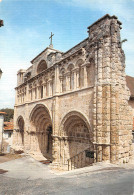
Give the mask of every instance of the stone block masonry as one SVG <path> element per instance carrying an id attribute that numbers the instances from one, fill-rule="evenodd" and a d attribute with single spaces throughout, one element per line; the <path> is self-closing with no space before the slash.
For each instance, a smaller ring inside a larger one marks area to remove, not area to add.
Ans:
<path id="1" fill-rule="evenodd" d="M 53 167 L 60 169 L 68 169 L 68 167 L 78 168 L 96 162 L 105 161 L 115 163 L 129 162 L 132 157 L 132 110 L 128 103 L 130 95 L 129 91 L 126 85 L 125 64 L 125 56 L 121 46 L 121 40 L 120 35 L 121 23 L 116 16 L 111 16 L 107 14 L 88 27 L 89 36 L 83 41 L 64 53 L 49 47 L 42 52 L 31 61 L 32 66 L 26 70 L 21 69 L 17 75 L 18 83 L 16 89 L 16 96 L 14 120 L 14 137 L 13 146 L 16 150 L 21 149 L 30 154 L 38 156 L 43 156 L 48 159 L 51 159 Z M 85 157 L 86 151 L 94 153 L 94 157 Z"/>

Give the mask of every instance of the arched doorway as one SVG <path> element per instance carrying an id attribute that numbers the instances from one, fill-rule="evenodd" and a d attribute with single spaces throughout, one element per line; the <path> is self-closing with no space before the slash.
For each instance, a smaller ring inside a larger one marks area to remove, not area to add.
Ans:
<path id="1" fill-rule="evenodd" d="M 22 116 L 20 116 L 17 121 L 18 125 L 18 135 L 19 133 L 18 138 L 19 136 L 18 141 L 20 144 L 20 145 L 24 145 L 24 120 Z"/>
<path id="2" fill-rule="evenodd" d="M 94 162 L 94 158 L 87 157 L 86 151 L 87 152 L 94 152 L 94 147 L 92 141 L 93 136 L 91 130 L 90 126 L 88 122 L 84 116 L 80 113 L 75 111 L 68 113 L 64 118 L 62 122 L 61 129 L 62 127 L 61 133 L 63 138 L 64 146 L 64 154 L 61 154 L 62 158 L 63 158 L 64 164 L 68 164 L 69 160 L 75 167 L 76 168 L 83 167 Z"/>
<path id="3" fill-rule="evenodd" d="M 35 139 L 36 139 L 38 143 L 37 144 L 39 147 L 40 152 L 47 158 L 50 160 L 52 160 L 52 124 L 50 115 L 48 110 L 44 105 L 40 104 L 38 105 L 36 105 L 31 114 L 30 119 L 32 126 L 35 130 L 35 132 L 34 136 L 36 136 Z"/>

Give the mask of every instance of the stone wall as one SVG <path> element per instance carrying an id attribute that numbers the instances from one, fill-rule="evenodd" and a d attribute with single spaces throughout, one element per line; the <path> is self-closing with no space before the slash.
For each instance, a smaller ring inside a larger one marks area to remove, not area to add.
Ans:
<path id="1" fill-rule="evenodd" d="M 32 60 L 33 66 L 29 69 L 33 68 L 32 72 L 36 73 L 34 77 L 30 77 L 16 88 L 16 98 L 14 122 L 15 129 L 14 134 L 14 148 L 19 149 L 19 147 L 30 154 L 35 153 L 41 153 L 45 156 L 51 156 L 53 162 L 53 166 L 67 169 L 67 160 L 72 157 L 89 148 L 95 152 L 94 158 L 94 162 L 108 161 L 113 163 L 122 162 L 127 162 L 131 159 L 132 153 L 132 110 L 128 103 L 130 93 L 126 86 L 125 63 L 125 56 L 121 46 L 120 32 L 121 24 L 115 16 L 106 15 L 89 27 L 89 38 L 74 47 L 62 55 L 58 60 L 53 62 L 50 67 L 37 74 L 37 69 L 42 59 L 47 64 L 51 57 L 51 53 L 47 53 L 48 48 Z M 50 147 L 53 150 L 50 152 Z"/>
<path id="2" fill-rule="evenodd" d="M 98 152 L 97 157 L 97 161 L 101 161 L 120 162 L 128 162 L 131 157 L 132 153 L 132 111 L 128 103 L 129 98 L 130 94 L 128 89 L 126 86 L 125 63 L 125 58 L 124 53 L 121 47 L 120 31 L 121 27 L 121 22 L 119 22 L 115 16 L 111 17 L 107 15 L 102 19 L 101 19 L 91 26 L 89 28 L 89 43 L 89 51 L 91 50 L 94 57 L 96 74 L 95 87 L 94 94 L 95 92 L 94 105 L 94 141 L 98 144 L 97 148 Z"/>

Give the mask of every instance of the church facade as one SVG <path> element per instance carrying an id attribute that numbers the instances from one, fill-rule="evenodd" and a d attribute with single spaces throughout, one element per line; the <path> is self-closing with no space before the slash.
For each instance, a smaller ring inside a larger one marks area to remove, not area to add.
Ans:
<path id="1" fill-rule="evenodd" d="M 125 56 L 122 48 L 122 44 L 120 36 L 121 23 L 116 16 L 111 16 L 107 14 L 87 28 L 90 36 L 66 52 L 64 53 L 55 49 L 51 45 L 42 52 L 31 61 L 32 66 L 25 70 L 22 69 L 18 71 L 17 76 L 16 98 L 14 112 L 14 121 L 13 148 L 16 150 L 23 150 L 27 153 L 33 155 L 41 155 L 52 161 L 53 167 L 66 170 L 69 169 L 83 167 L 96 162 L 106 161 L 114 163 L 123 162 L 129 162 L 132 157 L 132 110 L 128 103 L 130 95 L 129 89 L 126 85 L 125 62 Z"/>

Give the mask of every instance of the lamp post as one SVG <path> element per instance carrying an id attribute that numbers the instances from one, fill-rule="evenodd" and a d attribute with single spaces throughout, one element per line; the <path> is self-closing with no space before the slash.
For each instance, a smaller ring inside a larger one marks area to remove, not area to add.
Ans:
<path id="1" fill-rule="evenodd" d="M 0 27 L 4 26 L 3 20 L 0 19 Z M 3 73 L 1 69 L 0 70 L 0 78 L 1 80 L 2 73 Z"/>
<path id="2" fill-rule="evenodd" d="M 4 26 L 3 20 L 0 19 L 0 27 Z M 1 67 L 0 69 L 0 78 L 1 80 L 2 72 Z"/>
<path id="3" fill-rule="evenodd" d="M 1 69 L 0 70 L 0 78 L 1 80 L 2 73 L 3 73 Z"/>
<path id="4" fill-rule="evenodd" d="M 3 20 L 0 19 L 0 27 L 4 26 Z"/>

